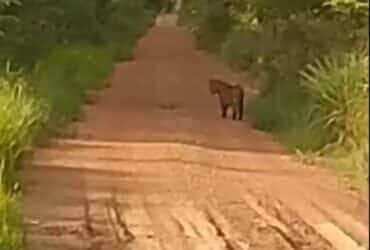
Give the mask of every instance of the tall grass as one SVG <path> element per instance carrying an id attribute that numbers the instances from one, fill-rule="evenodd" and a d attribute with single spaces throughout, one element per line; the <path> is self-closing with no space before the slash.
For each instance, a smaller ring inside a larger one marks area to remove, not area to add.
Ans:
<path id="1" fill-rule="evenodd" d="M 5 76 L 0 77 L 0 162 L 0 182 L 4 191 L 9 193 L 15 182 L 16 172 L 16 168 L 18 164 L 18 160 L 28 145 L 31 145 L 42 123 L 46 120 L 47 111 L 43 106 L 41 102 L 30 90 L 28 82 L 20 75 L 11 75 L 11 72 L 7 72 Z"/>
<path id="2" fill-rule="evenodd" d="M 369 115 L 368 100 L 369 102 L 368 57 L 367 52 L 361 54 L 355 53 L 348 53 L 342 56 L 331 57 L 327 57 L 322 60 L 316 60 L 314 64 L 309 64 L 301 74 L 304 79 L 302 84 L 307 90 L 313 101 L 312 110 L 315 122 L 325 127 L 328 134 L 335 144 L 343 145 L 347 145 L 351 147 L 359 147 L 368 137 L 368 129 Z"/>
<path id="3" fill-rule="evenodd" d="M 31 91 L 26 80 L 22 75 L 12 72 L 7 68 L 4 76 L 0 77 L 0 249 L 9 249 L 16 250 L 21 249 L 21 244 L 22 234 L 18 206 L 18 200 L 15 188 L 19 185 L 19 180 L 17 174 L 22 153 L 24 153 L 26 149 L 33 141 L 41 125 L 46 119 L 48 114 L 42 103 Z"/>

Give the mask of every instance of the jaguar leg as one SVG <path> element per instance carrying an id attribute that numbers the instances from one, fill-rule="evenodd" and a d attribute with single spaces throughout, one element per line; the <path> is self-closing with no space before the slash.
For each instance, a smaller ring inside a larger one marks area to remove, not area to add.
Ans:
<path id="1" fill-rule="evenodd" d="M 233 108 L 232 119 L 235 120 L 236 120 L 237 116 L 236 108 L 234 106 Z"/>
<path id="2" fill-rule="evenodd" d="M 228 106 L 224 105 L 222 107 L 222 118 L 226 118 L 227 116 L 227 107 Z"/>

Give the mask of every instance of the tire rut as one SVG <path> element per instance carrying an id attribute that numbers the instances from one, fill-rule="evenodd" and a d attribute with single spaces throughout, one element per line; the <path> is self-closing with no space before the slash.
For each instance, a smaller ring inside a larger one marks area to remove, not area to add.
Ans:
<path id="1" fill-rule="evenodd" d="M 270 198 L 266 200 L 258 199 L 246 194 L 244 202 L 236 203 L 232 206 L 225 204 L 219 208 L 209 205 L 198 207 L 193 204 L 186 203 L 182 205 L 170 206 L 163 203 L 159 195 L 156 201 L 141 196 L 134 204 L 129 202 L 123 203 L 118 201 L 113 193 L 109 196 L 91 201 L 87 199 L 80 205 L 84 207 L 84 215 L 79 222 L 29 223 L 28 233 L 32 236 L 48 238 L 73 237 L 73 241 L 87 247 L 82 249 L 108 249 L 108 247 L 142 250 L 150 249 L 167 250 L 171 249 L 188 250 L 244 250 L 265 249 L 260 241 L 263 237 L 269 244 L 270 249 L 303 250 L 334 250 L 331 245 L 317 234 L 313 228 L 308 225 L 300 218 L 282 204 Z M 242 218 L 228 217 L 229 212 L 237 215 L 243 214 Z M 252 222 L 258 220 L 257 224 Z"/>

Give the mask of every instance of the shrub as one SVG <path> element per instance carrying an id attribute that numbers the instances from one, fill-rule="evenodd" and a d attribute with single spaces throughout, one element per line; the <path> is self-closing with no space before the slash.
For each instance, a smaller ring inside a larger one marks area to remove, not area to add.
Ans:
<path id="1" fill-rule="evenodd" d="M 336 144 L 345 144 L 351 147 L 359 147 L 366 137 L 368 139 L 368 131 L 369 113 L 368 104 L 369 98 L 368 93 L 369 89 L 368 70 L 368 58 L 367 54 L 347 53 L 342 56 L 331 57 L 327 57 L 322 60 L 316 60 L 315 64 L 310 64 L 301 73 L 304 78 L 303 85 L 307 90 L 313 101 L 312 111 L 314 117 L 314 121 L 327 128 L 327 132 Z"/>
<path id="2" fill-rule="evenodd" d="M 92 0 L 87 2 L 83 0 L 67 0 L 59 2 L 49 0 L 37 1 L 24 1 L 21 6 L 12 5 L 5 10 L 0 9 L 0 17 L 2 13 L 17 17 L 18 23 L 10 20 L 1 24 L 3 24 L 0 28 L 7 35 L 0 39 L 0 60 L 5 60 L 9 59 L 15 63 L 19 63 L 22 67 L 27 66 L 32 67 L 41 58 L 48 56 L 49 52 L 61 46 L 80 44 L 86 44 L 100 46 L 112 43 L 125 43 L 126 40 L 131 41 L 136 41 L 137 37 L 143 33 L 154 21 L 154 16 L 157 11 L 157 5 L 150 4 L 149 0 L 138 0 L 134 1 L 128 0 L 109 1 L 101 0 Z"/>
<path id="3" fill-rule="evenodd" d="M 197 31 L 199 44 L 202 48 L 206 48 L 215 52 L 219 51 L 222 43 L 228 34 L 231 30 L 233 24 L 233 20 L 228 13 L 228 9 L 225 9 L 222 1 L 218 1 L 208 5 L 208 10 L 204 19 L 200 23 L 198 33 Z"/>
<path id="4" fill-rule="evenodd" d="M 87 99 L 88 91 L 94 89 L 98 88 L 100 83 L 105 79 L 112 70 L 114 54 L 112 50 L 104 47 L 88 46 L 84 45 L 71 47 L 59 48 L 51 52 L 49 56 L 39 62 L 33 79 L 37 91 L 40 96 L 45 99 L 50 107 L 50 119 L 48 125 L 51 128 L 62 128 L 69 122 L 80 117 L 83 105 Z"/>

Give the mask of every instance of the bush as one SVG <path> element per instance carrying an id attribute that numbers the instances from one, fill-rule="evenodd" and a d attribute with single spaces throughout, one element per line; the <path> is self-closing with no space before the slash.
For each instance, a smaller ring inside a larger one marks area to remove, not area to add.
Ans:
<path id="1" fill-rule="evenodd" d="M 50 128 L 62 127 L 73 120 L 78 119 L 81 114 L 82 106 L 85 102 L 88 96 L 88 91 L 99 87 L 99 83 L 105 79 L 111 71 L 113 63 L 113 53 L 109 49 L 86 45 L 84 46 L 79 46 L 59 48 L 51 52 L 49 56 L 39 62 L 33 79 L 38 94 L 45 99 L 50 107 L 50 120 L 49 124 Z"/>
<path id="2" fill-rule="evenodd" d="M 35 1 L 23 1 L 21 6 L 16 5 L 12 5 L 4 10 L 0 9 L 0 17 L 2 13 L 16 17 L 17 22 L 10 20 L 3 22 L 0 30 L 4 32 L 5 36 L 0 39 L 0 61 L 8 59 L 22 66 L 29 66 L 30 68 L 41 58 L 47 57 L 50 51 L 63 46 L 67 46 L 77 44 L 87 44 L 97 46 L 104 46 L 112 43 L 116 44 L 134 41 L 154 22 L 154 17 L 157 12 L 157 5 L 149 2 L 149 0 L 120 0 L 116 1 L 96 0 L 87 1 L 81 0 L 67 0 L 59 2 L 48 0 L 39 0 Z"/>
<path id="3" fill-rule="evenodd" d="M 363 141 L 368 138 L 369 107 L 368 106 L 369 98 L 368 93 L 369 89 L 368 70 L 368 56 L 366 51 L 366 54 L 349 53 L 342 56 L 328 57 L 323 60 L 316 60 L 315 64 L 310 64 L 301 73 L 304 78 L 303 85 L 307 90 L 313 102 L 312 111 L 314 118 L 314 122 L 318 123 L 325 128 L 331 139 L 335 144 L 346 145 L 352 147 L 359 147 Z"/>
<path id="4" fill-rule="evenodd" d="M 128 39 L 134 40 L 145 31 L 147 27 L 151 25 L 155 15 L 155 10 L 146 8 L 145 7 L 148 1 L 144 0 L 129 1 L 127 0 L 115 1 L 117 2 L 112 1 L 104 6 L 104 12 L 101 13 L 102 17 L 100 19 L 101 24 L 103 29 L 101 33 L 102 33 L 106 41 L 124 41 Z"/>
<path id="5" fill-rule="evenodd" d="M 199 45 L 203 48 L 206 48 L 213 51 L 217 52 L 220 50 L 222 43 L 230 31 L 232 27 L 233 23 L 233 19 L 228 15 L 228 11 L 224 7 L 223 2 L 217 0 L 215 3 L 208 5 L 208 10 L 205 17 L 199 25 L 198 36 Z"/>

